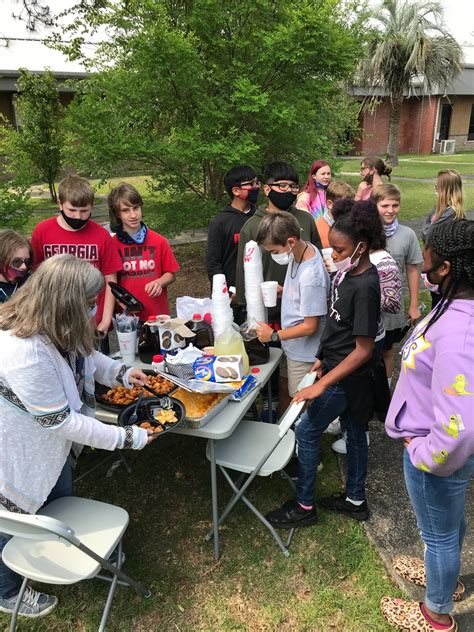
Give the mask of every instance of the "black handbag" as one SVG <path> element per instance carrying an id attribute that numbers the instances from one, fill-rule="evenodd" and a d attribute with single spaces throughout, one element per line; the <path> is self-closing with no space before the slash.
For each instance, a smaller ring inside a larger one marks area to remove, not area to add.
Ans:
<path id="1" fill-rule="evenodd" d="M 270 350 L 268 344 L 259 342 L 258 338 L 254 338 L 253 340 L 247 341 L 244 340 L 244 344 L 247 354 L 249 358 L 249 362 L 250 366 L 262 365 L 269 361 L 270 354 Z"/>

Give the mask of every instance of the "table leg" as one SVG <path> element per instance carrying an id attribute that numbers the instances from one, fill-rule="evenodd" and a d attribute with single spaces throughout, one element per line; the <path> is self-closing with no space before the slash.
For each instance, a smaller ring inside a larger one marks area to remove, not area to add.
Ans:
<path id="1" fill-rule="evenodd" d="M 210 449 L 211 483 L 212 509 L 213 530 L 214 550 L 215 559 L 218 560 L 220 556 L 219 543 L 219 522 L 218 507 L 217 484 L 217 471 L 216 466 L 215 443 L 215 439 L 210 439 Z"/>
<path id="2" fill-rule="evenodd" d="M 271 374 L 267 382 L 267 390 L 268 412 L 268 423 L 273 423 L 273 416 L 272 397 L 271 380 L 271 376 L 272 378 Z"/>

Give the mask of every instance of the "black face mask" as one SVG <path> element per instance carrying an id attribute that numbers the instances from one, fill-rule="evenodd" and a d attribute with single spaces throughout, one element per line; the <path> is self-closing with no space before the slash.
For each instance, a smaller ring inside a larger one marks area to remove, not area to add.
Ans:
<path id="1" fill-rule="evenodd" d="M 82 219 L 72 218 L 67 216 L 61 208 L 61 214 L 64 220 L 71 228 L 75 230 L 79 230 L 80 229 L 86 225 L 90 218 L 90 216 L 86 219 Z"/>
<path id="2" fill-rule="evenodd" d="M 246 200 L 251 204 L 254 205 L 257 201 L 259 195 L 260 189 L 258 188 L 253 188 L 248 191 Z"/>
<path id="3" fill-rule="evenodd" d="M 279 209 L 283 211 L 288 210 L 291 206 L 295 202 L 297 198 L 297 194 L 291 193 L 290 191 L 286 192 L 279 192 L 271 189 L 268 195 L 269 200 Z"/>

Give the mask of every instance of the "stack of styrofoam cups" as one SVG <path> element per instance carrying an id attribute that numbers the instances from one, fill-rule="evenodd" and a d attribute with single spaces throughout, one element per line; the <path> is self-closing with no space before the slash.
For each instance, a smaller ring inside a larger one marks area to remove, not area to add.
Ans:
<path id="1" fill-rule="evenodd" d="M 212 325 L 215 338 L 216 337 L 228 330 L 232 328 L 233 318 L 233 313 L 230 304 L 230 299 L 225 276 L 226 275 L 220 274 L 213 275 L 212 290 Z"/>
<path id="2" fill-rule="evenodd" d="M 266 322 L 267 318 L 267 311 L 264 304 L 261 288 L 261 284 L 263 281 L 263 270 L 261 252 L 259 245 L 254 241 L 250 241 L 246 244 L 244 256 L 245 294 L 247 313 L 247 322 L 250 323 L 254 321 L 261 322 Z"/>

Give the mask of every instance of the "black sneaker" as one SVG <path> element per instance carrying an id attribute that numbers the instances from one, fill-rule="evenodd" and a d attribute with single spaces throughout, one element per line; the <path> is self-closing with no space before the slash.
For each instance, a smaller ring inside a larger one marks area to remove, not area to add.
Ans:
<path id="1" fill-rule="evenodd" d="M 266 519 L 276 528 L 289 529 L 309 526 L 314 525 L 317 521 L 317 515 L 315 507 L 309 510 L 304 509 L 297 503 L 295 499 L 291 499 L 284 503 L 281 508 L 272 511 L 266 514 Z"/>
<path id="2" fill-rule="evenodd" d="M 364 521 L 368 519 L 369 513 L 368 505 L 366 500 L 363 501 L 361 505 L 355 505 L 349 501 L 346 500 L 346 492 L 341 493 L 334 493 L 333 495 L 319 499 L 319 505 L 325 509 L 337 512 L 342 513 L 358 521 Z"/>

